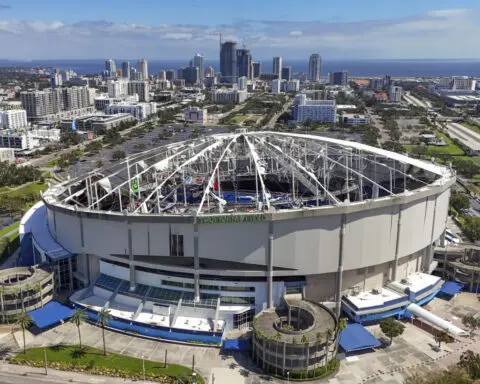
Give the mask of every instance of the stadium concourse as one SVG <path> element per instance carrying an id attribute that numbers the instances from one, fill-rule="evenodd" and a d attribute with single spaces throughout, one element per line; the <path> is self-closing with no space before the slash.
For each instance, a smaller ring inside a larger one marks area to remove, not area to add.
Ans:
<path id="1" fill-rule="evenodd" d="M 254 318 L 263 312 L 284 308 L 291 294 L 313 303 L 323 303 L 337 318 L 343 310 L 354 322 L 374 321 L 389 316 L 403 316 L 411 304 L 421 305 L 435 297 L 444 281 L 429 274 L 435 245 L 443 243 L 451 187 L 455 181 L 455 172 L 450 168 L 357 143 L 318 136 L 290 133 L 238 131 L 234 133 L 213 135 L 170 144 L 130 156 L 109 168 L 101 168 L 50 188 L 42 196 L 42 200 L 27 212 L 21 223 L 22 256 L 36 264 L 49 263 L 55 272 L 55 290 L 69 295 L 72 305 L 86 308 L 91 319 L 96 320 L 101 309 L 109 309 L 113 317 L 109 326 L 158 338 L 219 344 L 229 332 L 250 329 Z"/>

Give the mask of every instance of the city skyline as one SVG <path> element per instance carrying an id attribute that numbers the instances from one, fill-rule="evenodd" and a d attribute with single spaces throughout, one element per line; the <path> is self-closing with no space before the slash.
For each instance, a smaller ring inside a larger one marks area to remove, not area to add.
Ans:
<path id="1" fill-rule="evenodd" d="M 233 40 L 250 50 L 254 59 L 259 60 L 280 56 L 286 59 L 307 58 L 313 52 L 318 52 L 323 56 L 337 59 L 354 58 L 414 59 L 419 58 L 478 58 L 478 53 L 471 48 L 480 29 L 476 22 L 480 13 L 477 2 L 469 0 L 456 1 L 454 9 L 448 1 L 426 1 L 419 3 L 408 0 L 398 4 L 387 4 L 377 1 L 362 4 L 347 0 L 341 6 L 319 2 L 298 1 L 294 8 L 286 1 L 257 3 L 247 0 L 244 5 L 224 4 L 216 0 L 204 5 L 188 0 L 180 13 L 175 7 L 140 0 L 137 7 L 121 7 L 125 0 L 120 0 L 113 13 L 98 13 L 98 5 L 90 0 L 83 1 L 81 6 L 50 0 L 41 4 L 28 0 L 0 0 L 0 37 L 5 45 L 0 58 L 13 60 L 34 59 L 95 59 L 103 57 L 144 57 L 148 59 L 184 59 L 192 57 L 193 53 L 200 52 L 207 58 L 218 57 L 219 43 L 218 33 L 222 33 L 224 41 Z"/>

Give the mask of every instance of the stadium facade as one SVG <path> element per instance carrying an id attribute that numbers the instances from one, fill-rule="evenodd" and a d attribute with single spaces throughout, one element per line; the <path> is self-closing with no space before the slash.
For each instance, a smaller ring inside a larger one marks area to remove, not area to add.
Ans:
<path id="1" fill-rule="evenodd" d="M 109 308 L 115 318 L 112 326 L 163 338 L 217 342 L 225 331 L 250 327 L 254 316 L 264 310 L 281 306 L 286 295 L 300 294 L 308 301 L 330 303 L 337 317 L 342 309 L 354 320 L 361 321 L 365 308 L 356 304 L 363 291 L 376 294 L 375 304 L 367 305 L 375 313 L 391 314 L 392 307 L 403 311 L 416 297 L 424 301 L 435 296 L 442 281 L 427 279 L 433 255 L 433 245 L 441 241 L 445 230 L 450 190 L 455 181 L 453 169 L 357 143 L 310 135 L 269 132 L 239 132 L 174 143 L 132 156 L 108 169 L 97 169 L 83 176 L 52 187 L 42 195 L 42 200 L 24 216 L 21 227 L 23 243 L 31 241 L 35 263 L 47 262 L 55 265 L 58 272 L 56 288 L 74 292 L 71 299 L 76 305 L 86 307 L 93 320 L 101 308 Z"/>

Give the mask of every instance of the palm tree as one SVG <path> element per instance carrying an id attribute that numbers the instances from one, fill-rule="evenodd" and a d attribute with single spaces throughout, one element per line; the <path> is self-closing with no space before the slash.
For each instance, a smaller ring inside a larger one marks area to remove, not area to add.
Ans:
<path id="1" fill-rule="evenodd" d="M 308 377 L 308 368 L 309 364 L 308 353 L 305 353 L 305 352 L 309 352 L 307 350 L 309 345 L 308 338 L 306 335 L 303 335 L 301 341 L 304 344 L 304 357 L 306 362 L 306 377 Z"/>
<path id="2" fill-rule="evenodd" d="M 278 331 L 275 336 L 276 344 L 276 362 L 275 373 L 277 376 L 278 362 L 278 344 L 282 337 L 282 336 Z"/>
<path id="3" fill-rule="evenodd" d="M 316 335 L 316 353 L 318 356 L 318 348 L 322 341 L 323 336 L 321 332 L 317 332 Z M 316 370 L 316 367 L 315 368 Z"/>
<path id="4" fill-rule="evenodd" d="M 336 344 L 338 348 L 339 337 L 340 333 L 347 327 L 348 323 L 347 319 L 344 317 L 343 317 L 339 319 L 337 323 L 336 338 Z"/>
<path id="5" fill-rule="evenodd" d="M 18 287 L 14 287 L 10 292 L 10 293 L 14 298 L 15 302 L 15 306 L 16 312 L 18 309 L 18 304 L 17 300 L 20 291 Z"/>
<path id="6" fill-rule="evenodd" d="M 329 341 L 332 337 L 334 333 L 335 332 L 331 329 L 327 329 L 326 334 L 326 344 L 325 361 L 325 367 L 326 367 L 328 363 L 329 345 Z"/>
<path id="7" fill-rule="evenodd" d="M 77 326 L 78 332 L 80 349 L 82 349 L 82 343 L 81 338 L 80 325 L 84 323 L 84 321 L 87 317 L 87 312 L 83 309 L 77 308 L 73 313 L 72 317 L 71 317 L 70 321 Z"/>
<path id="8" fill-rule="evenodd" d="M 16 324 L 21 327 L 23 335 L 23 347 L 24 353 L 25 355 L 26 351 L 25 330 L 30 327 L 33 323 L 33 321 L 30 315 L 23 311 L 17 318 L 17 320 Z"/>
<path id="9" fill-rule="evenodd" d="M 105 336 L 104 329 L 105 331 L 105 326 L 108 325 L 108 320 L 112 319 L 112 315 L 108 309 L 103 308 L 102 310 L 98 312 L 98 319 L 99 317 L 98 323 L 101 325 L 102 331 L 103 344 L 104 356 L 106 356 L 106 351 Z"/>
<path id="10" fill-rule="evenodd" d="M 0 300 L 1 304 L 2 318 L 3 323 L 5 323 L 5 319 L 6 317 L 5 315 L 4 300 L 5 287 L 4 286 L 0 286 Z"/>
<path id="11" fill-rule="evenodd" d="M 34 288 L 34 289 L 36 293 L 40 293 L 40 297 L 41 307 L 43 307 L 43 300 L 42 287 L 40 283 L 37 283 Z"/>

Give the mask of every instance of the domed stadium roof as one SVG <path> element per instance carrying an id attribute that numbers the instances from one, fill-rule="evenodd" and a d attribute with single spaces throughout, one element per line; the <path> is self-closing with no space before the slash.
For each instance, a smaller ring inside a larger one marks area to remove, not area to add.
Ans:
<path id="1" fill-rule="evenodd" d="M 45 195 L 57 203 L 76 206 L 83 209 L 137 214 L 200 215 L 224 213 L 259 212 L 271 212 L 293 209 L 311 209 L 315 207 L 359 203 L 369 200 L 408 193 L 435 184 L 441 184 L 455 175 L 451 169 L 434 163 L 416 159 L 359 143 L 306 134 L 268 132 L 240 132 L 206 136 L 196 139 L 173 143 L 134 155 L 108 169 L 97 169 L 86 175 L 51 188 Z"/>

